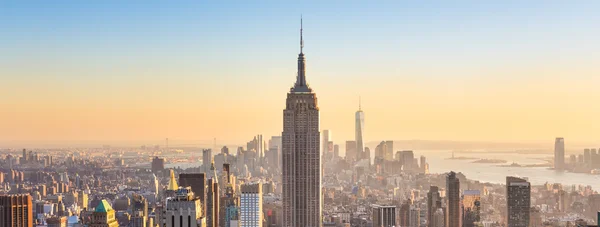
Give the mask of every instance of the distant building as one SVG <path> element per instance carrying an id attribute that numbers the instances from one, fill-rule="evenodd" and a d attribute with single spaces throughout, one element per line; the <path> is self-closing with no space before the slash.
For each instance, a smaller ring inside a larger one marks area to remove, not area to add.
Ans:
<path id="1" fill-rule="evenodd" d="M 332 135 L 330 130 L 323 130 L 321 136 L 322 139 L 321 144 L 321 152 L 324 158 L 329 159 L 329 155 L 330 157 L 332 152 L 332 147 L 330 150 L 329 143 L 332 139 Z"/>
<path id="2" fill-rule="evenodd" d="M 358 153 L 356 149 L 357 145 L 356 141 L 346 141 L 346 150 L 345 159 L 350 163 L 352 163 L 356 161 L 356 157 L 358 157 Z"/>
<path id="3" fill-rule="evenodd" d="M 360 99 L 359 100 L 359 108 L 357 112 L 356 110 L 355 117 L 355 131 L 356 151 L 356 160 L 358 160 L 362 159 L 362 157 L 358 157 L 360 154 L 361 156 L 364 151 L 364 145 L 363 140 L 365 123 L 364 120 L 364 112 L 362 111 Z"/>
<path id="4" fill-rule="evenodd" d="M 162 158 L 156 157 L 152 160 L 151 167 L 152 171 L 155 173 L 163 171 L 165 168 L 165 164 L 164 166 L 165 160 Z"/>
<path id="5" fill-rule="evenodd" d="M 562 138 L 560 137 L 555 139 L 555 143 L 554 162 L 554 168 L 557 170 L 564 170 L 565 160 L 564 162 L 565 150 L 564 138 Z"/>
<path id="6" fill-rule="evenodd" d="M 210 149 L 203 149 L 202 152 L 202 158 L 203 164 L 202 164 L 204 168 L 204 172 L 207 173 L 210 171 L 210 165 L 212 161 L 213 157 L 212 154 L 212 150 Z"/>
<path id="7" fill-rule="evenodd" d="M 527 180 L 515 177 L 510 177 L 510 176 L 506 178 L 507 196 L 506 194 L 507 202 L 507 225 L 511 227 L 529 227 L 530 215 L 530 195 L 531 189 L 530 184 Z"/>
<path id="8" fill-rule="evenodd" d="M 207 185 L 206 206 L 206 225 L 209 227 L 219 227 L 219 204 L 220 200 L 219 185 L 218 179 L 214 165 L 214 161 L 211 165 L 210 171 L 208 175 Z"/>
<path id="9" fill-rule="evenodd" d="M 386 145 L 386 150 L 384 155 L 384 159 L 387 161 L 394 161 L 394 144 L 393 140 L 387 140 L 389 141 L 385 141 Z"/>
<path id="10" fill-rule="evenodd" d="M 388 206 L 376 205 L 372 205 L 372 215 L 373 227 L 394 227 L 398 225 L 397 214 L 396 206 Z"/>
<path id="11" fill-rule="evenodd" d="M 115 217 L 115 211 L 106 200 L 102 200 L 99 204 L 95 209 L 91 216 L 91 222 L 89 226 L 92 227 L 118 227 L 119 225 Z"/>
<path id="12" fill-rule="evenodd" d="M 255 184 L 249 184 L 241 185 L 240 210 L 240 221 L 241 227 L 262 227 L 263 221 L 263 204 L 262 183 L 257 183 Z"/>
<path id="13" fill-rule="evenodd" d="M 32 201 L 32 197 L 27 194 L 20 194 L 16 195 L 0 195 L 0 227 L 33 227 Z"/>

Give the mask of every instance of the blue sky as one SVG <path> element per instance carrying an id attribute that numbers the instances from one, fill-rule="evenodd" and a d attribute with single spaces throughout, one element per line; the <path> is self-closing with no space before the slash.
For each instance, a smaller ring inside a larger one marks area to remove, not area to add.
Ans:
<path id="1" fill-rule="evenodd" d="M 261 1 L 204 2 L 196 1 L 161 2 L 155 1 L 2 1 L 0 8 L 0 104 L 16 111 L 6 115 L 0 124 L 16 126 L 27 121 L 10 119 L 22 112 L 41 112 L 31 117 L 42 119 L 45 110 L 31 109 L 41 103 L 53 106 L 55 112 L 75 111 L 75 106 L 90 105 L 103 109 L 122 109 L 137 107 L 136 111 L 152 112 L 156 103 L 180 110 L 198 118 L 203 110 L 186 110 L 190 106 L 211 108 L 206 118 L 227 112 L 242 131 L 232 137 L 241 141 L 264 126 L 265 135 L 280 133 L 280 115 L 285 93 L 295 78 L 295 60 L 299 50 L 299 30 L 300 14 L 304 17 L 305 51 L 308 61 L 308 80 L 319 94 L 322 112 L 322 128 L 338 131 L 339 138 L 351 139 L 352 117 L 358 95 L 362 96 L 367 119 L 367 133 L 378 139 L 385 135 L 399 139 L 529 140 L 552 138 L 558 134 L 591 141 L 588 131 L 600 130 L 600 123 L 590 123 L 600 108 L 588 107 L 599 99 L 594 83 L 600 82 L 598 64 L 600 60 L 600 1 Z M 210 134 L 191 135 L 193 128 L 179 128 L 168 121 L 163 128 L 155 128 L 156 133 L 144 134 L 133 139 L 163 138 L 163 131 L 182 132 L 180 138 L 213 138 Z M 492 114 L 503 117 L 503 123 L 488 125 L 483 133 L 477 130 L 481 122 L 470 122 L 476 116 Z M 6 135 L 10 138 L 24 139 L 30 131 L 41 131 L 33 137 L 45 137 L 41 126 L 32 125 Z M 243 116 L 233 113 L 245 113 L 254 101 L 265 105 L 260 109 L 251 109 L 249 114 L 259 120 L 253 125 L 244 124 Z M 516 135 L 509 126 L 531 122 L 532 117 L 536 119 L 530 130 Z M 86 138 L 114 139 L 112 128 L 101 128 L 106 134 L 89 134 Z M 470 128 L 463 134 L 455 132 L 454 126 L 443 126 L 447 122 L 457 122 Z M 65 139 L 78 134 L 72 131 L 60 133 L 62 124 L 57 124 L 56 139 Z M 230 119 L 206 127 L 215 132 Z M 543 128 L 556 119 L 565 119 L 555 128 Z M 167 113 L 156 113 L 155 119 L 175 118 Z M 115 124 L 128 121 L 125 117 L 112 116 Z M 398 116 L 406 117 L 390 125 L 385 121 Z M 566 108 L 554 109 L 553 102 L 563 102 Z M 135 112 L 124 111 L 124 115 L 135 117 Z M 587 113 L 576 113 L 576 109 L 588 109 Z M 197 127 L 211 122 L 195 122 Z"/>

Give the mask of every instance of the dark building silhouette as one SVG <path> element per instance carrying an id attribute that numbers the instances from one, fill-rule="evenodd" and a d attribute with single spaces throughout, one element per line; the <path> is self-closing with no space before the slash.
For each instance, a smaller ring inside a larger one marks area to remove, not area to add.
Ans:
<path id="1" fill-rule="evenodd" d="M 461 218 L 460 188 L 460 184 L 459 180 L 456 175 L 456 173 L 451 171 L 447 176 L 446 181 L 446 197 L 447 201 L 446 218 L 446 227 L 462 227 Z"/>
<path id="2" fill-rule="evenodd" d="M 160 172 L 164 170 L 165 168 L 165 164 L 164 166 L 165 160 L 163 158 L 155 157 L 152 161 L 151 165 L 152 171 L 156 173 L 156 172 Z"/>
<path id="3" fill-rule="evenodd" d="M 205 205 L 205 195 L 206 177 L 205 173 L 182 173 L 180 174 L 179 175 L 179 186 L 184 187 L 191 187 L 192 191 L 196 195 L 194 196 L 199 197 L 200 201 L 203 206 Z"/>
<path id="4" fill-rule="evenodd" d="M 507 225 L 510 227 L 528 227 L 530 219 L 530 193 L 531 189 L 530 184 L 527 180 L 515 177 L 510 177 L 510 176 L 506 178 L 507 196 L 506 194 L 507 202 Z"/>

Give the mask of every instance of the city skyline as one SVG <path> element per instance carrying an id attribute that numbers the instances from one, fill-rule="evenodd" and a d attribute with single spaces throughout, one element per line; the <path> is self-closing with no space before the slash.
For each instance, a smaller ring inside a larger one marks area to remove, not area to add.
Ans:
<path id="1" fill-rule="evenodd" d="M 369 118 L 364 141 L 375 141 L 379 138 L 399 140 L 437 140 L 511 142 L 543 142 L 559 136 L 573 143 L 595 141 L 594 133 L 600 126 L 595 119 L 600 111 L 594 104 L 599 98 L 595 86 L 600 80 L 595 64 L 600 47 L 593 38 L 599 35 L 594 27 L 600 20 L 594 11 L 599 3 L 589 1 L 576 5 L 550 1 L 531 1 L 514 7 L 516 3 L 438 4 L 426 6 L 411 3 L 401 4 L 392 2 L 364 9 L 361 3 L 331 3 L 320 5 L 321 11 L 309 10 L 311 3 L 298 6 L 282 4 L 252 6 L 254 11 L 243 11 L 241 6 L 202 4 L 191 3 L 168 7 L 158 4 L 118 4 L 114 2 L 99 4 L 58 4 L 54 7 L 21 3 L 6 3 L 0 12 L 4 41 L 0 46 L 7 54 L 0 56 L 0 75 L 7 75 L 0 89 L 0 104 L 6 108 L 0 117 L 0 142 L 20 147 L 32 142 L 70 145 L 79 141 L 133 141 L 159 141 L 166 137 L 184 140 L 208 140 L 222 137 L 239 144 L 252 134 L 277 135 L 282 125 L 278 109 L 285 101 L 279 96 L 290 83 L 287 79 L 294 74 L 293 59 L 297 18 L 304 13 L 310 53 L 314 56 L 308 63 L 313 74 L 311 85 L 322 94 L 321 106 L 333 107 L 321 112 L 321 129 L 331 129 L 341 141 L 354 139 L 355 98 L 360 95 Z M 334 18 L 327 12 L 338 8 L 346 9 Z"/>
<path id="2" fill-rule="evenodd" d="M 593 37 L 600 35 L 595 28 L 600 19 L 593 1 L 575 5 L 557 1 L 437 3 L 382 2 L 377 5 L 359 2 L 255 3 L 212 3 L 182 2 L 175 4 L 107 1 L 99 3 L 0 3 L 0 25 L 9 24 L 0 34 L 8 42 L 0 42 L 9 57 L 0 56 L 0 74 L 11 76 L 0 84 L 0 205 L 0 226 L 47 227 L 81 226 L 100 227 L 371 227 L 490 227 L 597 226 L 600 222 L 600 152 L 594 133 L 600 129 L 597 84 L 600 47 Z M 289 16 L 307 11 L 296 23 L 295 42 L 289 40 Z M 296 74 L 288 74 L 290 46 L 297 46 Z M 358 97 L 358 109 L 348 105 Z"/>

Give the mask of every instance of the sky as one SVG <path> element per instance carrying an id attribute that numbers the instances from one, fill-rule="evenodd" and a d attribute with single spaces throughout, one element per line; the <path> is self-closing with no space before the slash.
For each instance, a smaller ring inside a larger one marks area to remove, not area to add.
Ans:
<path id="1" fill-rule="evenodd" d="M 250 2 L 246 1 L 216 2 L 186 1 L 167 2 L 149 1 L 1 1 L 0 7 L 0 142 L 27 145 L 33 141 L 153 141 L 160 143 L 167 137 L 174 141 L 210 141 L 214 139 L 242 144 L 258 133 L 267 137 L 281 133 L 286 94 L 295 81 L 301 14 L 304 22 L 304 50 L 307 60 L 307 79 L 319 99 L 321 129 L 331 129 L 335 143 L 354 139 L 354 117 L 360 95 L 365 116 L 365 141 L 391 140 L 536 141 L 552 144 L 555 137 L 565 137 L 566 141 L 597 142 L 600 129 L 600 13 L 600 1 L 547 1 L 271 1 Z"/>

